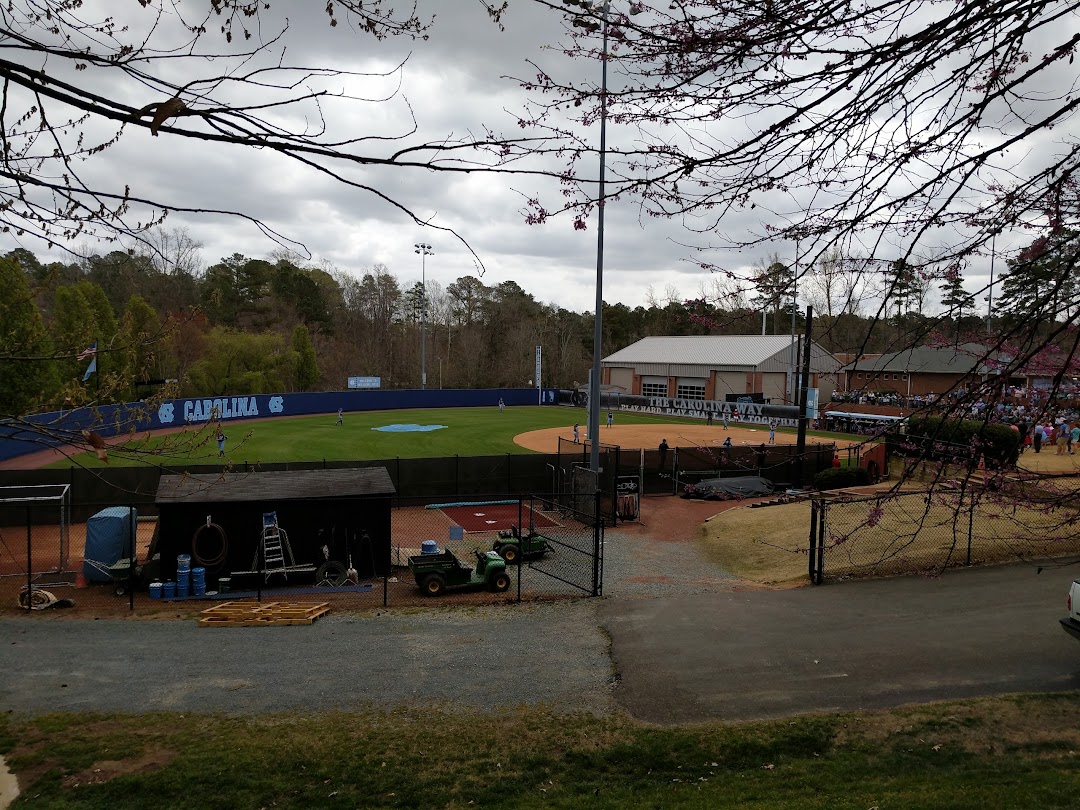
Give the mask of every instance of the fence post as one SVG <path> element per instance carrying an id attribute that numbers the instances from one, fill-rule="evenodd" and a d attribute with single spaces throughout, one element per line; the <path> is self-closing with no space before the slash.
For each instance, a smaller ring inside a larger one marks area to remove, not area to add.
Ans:
<path id="1" fill-rule="evenodd" d="M 818 515 L 820 509 L 819 502 L 816 498 L 811 501 L 811 518 L 809 536 L 809 543 L 808 556 L 809 560 L 808 571 L 809 578 L 812 584 L 815 576 L 816 560 L 817 527 Z"/>
<path id="2" fill-rule="evenodd" d="M 594 492 L 593 535 L 594 544 L 593 565 L 593 573 L 592 596 L 600 596 L 602 591 L 600 560 L 602 545 L 600 540 L 602 532 L 602 521 L 600 517 L 600 507 L 601 493 L 598 487 Z"/>
<path id="3" fill-rule="evenodd" d="M 134 610 L 135 572 L 137 557 L 137 520 L 134 506 L 129 506 L 129 517 L 130 539 L 131 543 L 129 565 L 129 573 L 127 586 L 129 599 L 129 612 Z"/>
<path id="4" fill-rule="evenodd" d="M 823 562 L 824 553 L 827 521 L 828 501 L 822 501 L 819 518 L 818 535 L 816 584 L 822 584 L 823 578 L 824 560 Z"/>
<path id="5" fill-rule="evenodd" d="M 29 503 L 26 508 L 27 548 L 27 580 L 26 584 L 27 612 L 31 611 L 33 602 L 32 573 L 33 569 L 32 560 L 32 515 Z"/>
<path id="6" fill-rule="evenodd" d="M 262 599 L 262 590 L 265 562 L 265 537 L 260 530 L 257 548 L 256 563 L 257 593 L 257 602 L 261 603 Z"/>
<path id="7" fill-rule="evenodd" d="M 518 518 L 517 525 L 519 537 L 522 539 L 520 547 L 524 545 L 525 530 L 523 524 L 523 498 L 519 496 L 518 505 Z M 522 578 L 524 567 L 524 563 L 519 554 L 518 563 L 516 571 L 517 575 L 517 602 L 521 603 L 522 585 Z M 532 496 L 530 496 L 530 525 L 532 522 Z"/>
<path id="8" fill-rule="evenodd" d="M 975 506 L 975 499 L 973 495 L 969 506 L 968 525 L 967 548 L 966 563 L 967 567 L 971 565 L 971 556 L 973 533 L 973 518 Z"/>

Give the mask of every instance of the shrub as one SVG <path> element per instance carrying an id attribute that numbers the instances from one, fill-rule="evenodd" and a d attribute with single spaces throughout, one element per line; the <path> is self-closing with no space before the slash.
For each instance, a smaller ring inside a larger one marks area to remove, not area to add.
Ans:
<path id="1" fill-rule="evenodd" d="M 906 428 L 908 441 L 921 448 L 928 457 L 955 456 L 955 460 L 970 459 L 980 450 L 987 463 L 998 465 L 1013 465 L 1018 457 L 1021 440 L 1019 432 L 1004 424 L 991 424 L 978 420 L 964 420 L 934 416 L 921 416 L 908 418 Z M 934 447 L 937 442 L 946 446 Z"/>
<path id="2" fill-rule="evenodd" d="M 870 477 L 868 472 L 865 468 L 853 466 L 823 469 L 815 475 L 813 481 L 815 487 L 820 490 L 827 490 L 870 484 Z"/>

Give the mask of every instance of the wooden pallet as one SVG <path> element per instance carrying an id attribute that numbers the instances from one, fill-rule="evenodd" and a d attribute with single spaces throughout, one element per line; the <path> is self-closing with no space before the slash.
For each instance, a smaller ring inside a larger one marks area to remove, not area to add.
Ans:
<path id="1" fill-rule="evenodd" d="M 226 602 L 202 611 L 197 624 L 201 627 L 219 626 L 236 627 L 301 625 L 310 625 L 318 618 L 330 612 L 329 603 L 311 604 L 280 602 L 257 603 L 245 602 Z"/>

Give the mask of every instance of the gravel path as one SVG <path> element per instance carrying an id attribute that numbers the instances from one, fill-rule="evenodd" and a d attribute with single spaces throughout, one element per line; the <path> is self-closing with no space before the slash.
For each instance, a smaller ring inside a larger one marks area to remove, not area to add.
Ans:
<path id="1" fill-rule="evenodd" d="M 674 543 L 658 543 L 646 537 L 612 530 L 605 533 L 604 566 L 604 595 L 608 597 L 658 597 L 701 593 L 735 589 L 746 584 L 721 570 L 704 555 L 699 544 L 690 542 Z"/>
<path id="2" fill-rule="evenodd" d="M 605 599 L 473 608 L 447 600 L 437 606 L 358 614 L 333 613 L 310 626 L 251 628 L 198 628 L 194 620 L 84 619 L 46 615 L 0 618 L 0 706 L 26 715 L 58 710 L 189 711 L 252 714 L 280 711 L 320 711 L 424 704 L 489 709 L 522 705 L 546 706 L 558 711 L 603 714 L 619 710 L 615 700 L 611 641 L 598 616 L 615 606 L 648 599 L 744 589 L 746 584 L 725 575 L 703 555 L 696 540 L 701 521 L 726 507 L 671 498 L 653 498 L 644 502 L 644 524 L 626 524 L 607 533 L 605 544 Z"/>
<path id="3" fill-rule="evenodd" d="M 441 704 L 490 709 L 495 706 L 544 705 L 560 711 L 613 712 L 609 640 L 597 624 L 595 600 L 568 603 L 443 611 L 430 610 L 366 616 L 330 615 L 309 626 L 252 628 L 198 628 L 194 621 L 0 619 L 0 706 L 22 713 L 68 710 L 197 711 L 245 714 L 284 711 L 320 711 L 421 704 Z"/>

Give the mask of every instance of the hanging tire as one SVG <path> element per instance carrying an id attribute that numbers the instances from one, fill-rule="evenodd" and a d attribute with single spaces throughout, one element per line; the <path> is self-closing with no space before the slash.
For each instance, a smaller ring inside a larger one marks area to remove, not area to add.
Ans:
<path id="1" fill-rule="evenodd" d="M 498 552 L 508 564 L 514 564 L 519 560 L 520 554 L 520 550 L 518 546 L 514 544 L 504 544 L 498 551 Z"/>
<path id="2" fill-rule="evenodd" d="M 494 592 L 504 592 L 508 590 L 511 584 L 509 574 L 503 571 L 493 577 L 491 581 L 491 587 Z"/>
<path id="3" fill-rule="evenodd" d="M 345 567 L 342 563 L 330 560 L 326 562 L 319 567 L 316 572 L 316 584 L 319 585 L 326 583 L 334 587 L 343 586 L 348 579 L 348 574 Z"/>
<path id="4" fill-rule="evenodd" d="M 421 586 L 424 593 L 429 596 L 438 596 L 445 592 L 445 580 L 440 574 L 430 574 L 423 579 Z"/>

